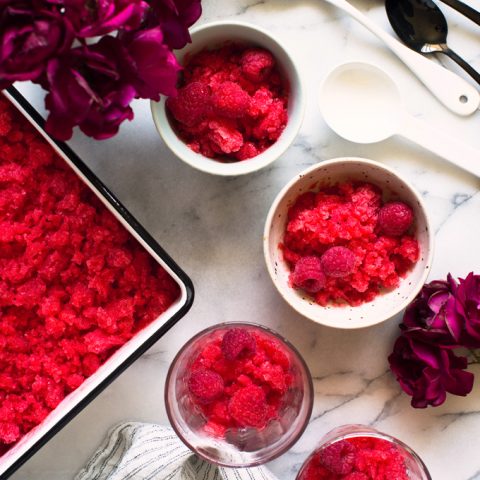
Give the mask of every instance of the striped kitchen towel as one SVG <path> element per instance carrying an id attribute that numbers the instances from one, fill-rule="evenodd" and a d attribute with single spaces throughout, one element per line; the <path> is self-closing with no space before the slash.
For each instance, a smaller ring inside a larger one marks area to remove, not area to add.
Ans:
<path id="1" fill-rule="evenodd" d="M 257 467 L 242 469 L 232 469 L 215 466 L 201 459 L 185 446 L 170 427 L 141 423 L 132 422 L 121 424 L 113 428 L 86 466 L 77 475 L 74 480 L 277 480 L 270 472 L 263 467 Z"/>

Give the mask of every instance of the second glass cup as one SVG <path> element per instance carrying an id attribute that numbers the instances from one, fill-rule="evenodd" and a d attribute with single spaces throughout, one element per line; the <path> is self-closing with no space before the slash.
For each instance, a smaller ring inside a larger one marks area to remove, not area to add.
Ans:
<path id="1" fill-rule="evenodd" d="M 185 444 L 201 457 L 215 464 L 234 467 L 244 467 L 262 464 L 282 454 L 296 442 L 303 432 L 310 418 L 313 402 L 313 387 L 310 372 L 299 352 L 288 341 L 272 330 L 257 324 L 232 322 L 217 325 L 199 333 L 183 346 L 170 366 L 166 381 L 165 396 L 168 417 L 175 431 Z"/>
<path id="2" fill-rule="evenodd" d="M 425 465 L 418 455 L 409 447 L 399 440 L 370 427 L 361 425 L 352 424 L 336 428 L 324 436 L 316 450 L 306 459 L 295 480 L 362 480 L 375 479 L 408 480 L 432 480 L 430 475 Z"/>

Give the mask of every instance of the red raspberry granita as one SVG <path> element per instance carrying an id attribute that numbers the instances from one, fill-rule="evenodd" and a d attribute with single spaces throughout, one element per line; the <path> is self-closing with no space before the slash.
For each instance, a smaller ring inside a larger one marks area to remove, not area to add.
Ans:
<path id="1" fill-rule="evenodd" d="M 245 160 L 256 156 L 265 150 L 277 140 L 285 128 L 288 118 L 287 110 L 289 94 L 289 87 L 277 68 L 275 59 L 269 51 L 261 48 L 237 44 L 228 44 L 216 49 L 206 49 L 187 58 L 184 67 L 182 80 L 176 97 L 169 98 L 166 104 L 172 118 L 172 123 L 181 139 L 194 151 L 207 157 L 225 161 L 234 161 Z"/>
<path id="2" fill-rule="evenodd" d="M 306 426 L 311 411 L 312 393 L 310 376 L 303 361 L 291 345 L 269 330 L 256 325 L 230 323 L 217 326 L 200 333 L 184 346 L 172 364 L 167 378 L 166 393 L 167 411 L 171 422 L 179 435 L 192 449 L 201 448 L 199 454 L 216 463 L 228 465 L 242 465 L 258 462 L 258 455 L 271 455 L 276 450 L 281 451 L 285 444 L 293 444 Z M 213 447 L 206 452 L 206 447 L 210 441 Z M 250 461 L 244 452 L 252 454 Z"/>
<path id="3" fill-rule="evenodd" d="M 304 291 L 322 305 L 358 305 L 372 300 L 380 293 L 394 289 L 419 259 L 419 245 L 413 234 L 414 215 L 411 207 L 400 201 L 383 203 L 383 192 L 376 186 L 369 183 L 350 181 L 300 195 L 290 208 L 283 242 L 280 247 L 291 269 L 290 286 Z"/>
<path id="4" fill-rule="evenodd" d="M 180 294 L 178 285 L 125 229 L 28 122 L 4 97 L 0 95 L 0 455 L 46 417 L 68 393 L 76 389 L 108 359 L 112 353 L 168 308 Z"/>
<path id="5" fill-rule="evenodd" d="M 356 426 L 352 425 L 339 428 L 327 435 L 328 440 L 315 450 L 305 462 L 297 476 L 297 480 L 431 480 L 429 473 L 421 460 L 408 446 L 397 440 L 368 427 Z"/>

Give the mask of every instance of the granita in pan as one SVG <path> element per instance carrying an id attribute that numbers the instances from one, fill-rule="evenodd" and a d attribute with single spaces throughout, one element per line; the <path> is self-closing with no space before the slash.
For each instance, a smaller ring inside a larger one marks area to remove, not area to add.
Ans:
<path id="1" fill-rule="evenodd" d="M 283 241 L 280 246 L 291 271 L 289 279 L 291 287 L 302 291 L 321 305 L 348 305 L 355 306 L 373 300 L 377 295 L 396 288 L 401 280 L 419 259 L 419 246 L 414 234 L 414 216 L 412 208 L 400 200 L 384 202 L 382 189 L 370 183 L 348 181 L 305 193 L 299 196 L 289 210 Z"/>
<path id="2" fill-rule="evenodd" d="M 274 57 L 269 51 L 262 48 L 230 43 L 214 49 L 205 49 L 186 58 L 182 77 L 177 96 L 169 98 L 166 105 L 171 117 L 172 124 L 180 138 L 194 151 L 207 157 L 223 161 L 242 161 L 256 156 L 275 143 L 285 128 L 288 118 L 289 87 L 286 80 L 281 74 Z"/>
<path id="3" fill-rule="evenodd" d="M 4 97 L 0 95 L 0 455 L 46 417 L 68 393 L 76 389 L 110 357 L 112 353 L 168 308 L 181 295 L 178 285 L 127 231 L 28 122 Z"/>

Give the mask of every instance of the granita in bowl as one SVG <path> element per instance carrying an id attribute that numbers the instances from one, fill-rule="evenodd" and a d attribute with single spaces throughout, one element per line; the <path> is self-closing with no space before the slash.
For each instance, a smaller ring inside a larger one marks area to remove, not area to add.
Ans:
<path id="1" fill-rule="evenodd" d="M 215 48 L 205 49 L 184 58 L 182 77 L 177 96 L 168 98 L 166 105 L 172 123 L 179 136 L 194 152 L 219 161 L 242 161 L 257 156 L 276 142 L 285 128 L 288 118 L 288 108 L 289 88 L 286 80 L 280 73 L 275 59 L 270 51 L 264 48 L 245 44 L 228 42 Z"/>
<path id="2" fill-rule="evenodd" d="M 380 432 L 372 428 L 360 425 L 346 425 L 333 430 L 324 437 L 317 448 L 306 460 L 298 474 L 295 480 L 432 480 L 426 467 L 418 455 L 410 448 L 402 442 L 395 438 Z"/>
<path id="3" fill-rule="evenodd" d="M 266 166 L 275 160 L 290 146 L 300 127 L 304 110 L 304 96 L 299 74 L 292 57 L 283 45 L 267 31 L 255 25 L 236 21 L 222 21 L 199 26 L 192 30 L 192 43 L 177 53 L 177 57 L 183 68 L 180 74 L 177 95 L 151 104 L 153 118 L 158 131 L 169 148 L 181 159 L 195 168 L 216 175 L 240 175 L 255 171 Z"/>
<path id="4" fill-rule="evenodd" d="M 246 323 L 224 323 L 205 330 L 194 337 L 183 347 L 171 365 L 167 378 L 165 392 L 167 411 L 170 421 L 180 438 L 195 452 L 210 462 L 227 466 L 250 466 L 264 463 L 278 456 L 295 443 L 307 425 L 312 409 L 313 393 L 311 376 L 301 356 L 291 344 L 274 332 L 262 326 Z"/>
<path id="5" fill-rule="evenodd" d="M 428 272 L 432 253 L 432 239 L 424 206 L 421 198 L 411 186 L 394 171 L 376 162 L 355 158 L 329 160 L 306 170 L 293 179 L 280 193 L 272 206 L 267 219 L 264 238 L 264 251 L 269 272 L 276 286 L 287 301 L 302 314 L 320 323 L 341 328 L 356 328 L 374 324 L 389 318 L 406 306 L 422 286 Z"/>

